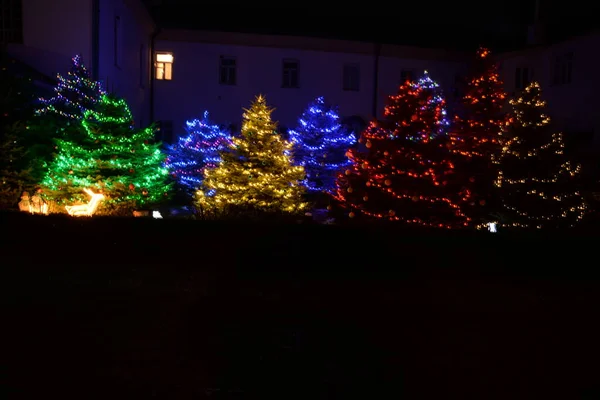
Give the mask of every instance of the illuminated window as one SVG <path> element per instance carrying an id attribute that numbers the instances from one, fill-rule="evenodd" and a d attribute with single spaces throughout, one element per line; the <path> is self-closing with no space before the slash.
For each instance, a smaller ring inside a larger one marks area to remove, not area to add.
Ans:
<path id="1" fill-rule="evenodd" d="M 359 91 L 360 87 L 360 70 L 358 64 L 346 64 L 343 68 L 343 91 Z"/>
<path id="2" fill-rule="evenodd" d="M 219 74 L 219 83 L 223 85 L 236 85 L 237 67 L 236 59 L 232 57 L 222 56 L 220 57 Z"/>
<path id="3" fill-rule="evenodd" d="M 156 53 L 155 64 L 155 78 L 158 80 L 172 80 L 172 74 L 173 64 L 174 58 L 172 53 Z"/>
<path id="4" fill-rule="evenodd" d="M 282 71 L 282 88 L 299 88 L 299 62 L 295 60 L 291 60 L 283 60 Z"/>

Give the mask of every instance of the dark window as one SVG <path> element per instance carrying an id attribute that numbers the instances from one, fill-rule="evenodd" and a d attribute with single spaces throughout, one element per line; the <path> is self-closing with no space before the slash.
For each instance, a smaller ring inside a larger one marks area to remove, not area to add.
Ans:
<path id="1" fill-rule="evenodd" d="M 282 69 L 282 88 L 299 88 L 299 65 L 298 61 L 294 60 L 283 60 Z"/>
<path id="2" fill-rule="evenodd" d="M 529 68 L 525 67 L 517 67 L 515 70 L 515 89 L 518 90 L 523 90 L 529 85 L 532 75 L 530 72 Z"/>
<path id="3" fill-rule="evenodd" d="M 146 74 L 147 69 L 146 66 L 146 59 L 145 48 L 144 44 L 140 44 L 139 57 L 139 84 L 140 88 L 144 88 L 145 86 Z"/>
<path id="4" fill-rule="evenodd" d="M 120 34 L 121 28 L 120 24 L 121 24 L 120 16 L 115 16 L 114 21 L 114 62 L 115 66 L 119 67 L 120 65 Z"/>
<path id="5" fill-rule="evenodd" d="M 343 70 L 343 90 L 348 91 L 360 91 L 360 69 L 358 64 L 345 64 Z"/>
<path id="6" fill-rule="evenodd" d="M 219 83 L 223 85 L 236 85 L 236 79 L 237 71 L 236 58 L 231 57 L 220 56 L 219 77 Z"/>
<path id="7" fill-rule="evenodd" d="M 22 5 L 22 0 L 0 0 L 0 44 L 17 43 L 23 43 Z"/>
<path id="8" fill-rule="evenodd" d="M 555 61 L 553 79 L 553 84 L 558 85 L 570 84 L 572 80 L 573 59 L 574 57 L 572 51 L 563 55 L 556 57 Z"/>
<path id="9" fill-rule="evenodd" d="M 173 124 L 171 120 L 163 120 L 158 122 L 159 133 L 158 137 L 161 142 L 171 144 L 173 141 Z"/>

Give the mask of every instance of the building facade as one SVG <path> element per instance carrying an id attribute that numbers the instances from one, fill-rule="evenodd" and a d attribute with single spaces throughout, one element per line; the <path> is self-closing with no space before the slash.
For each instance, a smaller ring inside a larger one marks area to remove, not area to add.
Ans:
<path id="1" fill-rule="evenodd" d="M 435 49 L 316 38 L 157 28 L 142 0 L 61 0 L 59 8 L 49 0 L 0 0 L 1 12 L 0 40 L 11 56 L 49 76 L 66 72 L 74 54 L 81 54 L 96 79 L 103 81 L 107 89 L 125 98 L 129 103 L 137 123 L 142 126 L 154 121 L 161 122 L 161 139 L 169 142 L 184 132 L 185 121 L 200 117 L 206 109 L 217 123 L 239 127 L 243 110 L 259 94 L 263 94 L 275 109 L 273 116 L 283 129 L 294 127 L 299 116 L 310 101 L 320 96 L 339 106 L 340 114 L 352 121 L 365 121 L 382 116 L 386 97 L 396 92 L 398 85 L 406 79 L 417 77 L 427 70 L 432 78 L 439 82 L 446 96 L 450 113 L 459 96 L 457 88 L 474 54 Z M 600 99 L 594 91 L 600 87 L 600 52 L 600 32 L 544 46 L 536 24 L 534 46 L 518 51 L 496 55 L 507 92 L 514 96 L 534 78 L 542 85 L 550 114 L 558 128 L 569 134 L 586 134 L 595 147 L 600 149 Z"/>
<path id="2" fill-rule="evenodd" d="M 61 0 L 59 7 L 54 1 L 42 0 L 2 0 L 10 10 L 11 22 L 6 24 L 11 30 L 2 34 L 7 53 L 50 77 L 69 71 L 71 57 L 79 53 L 95 78 L 103 82 L 108 90 L 126 98 L 139 125 L 148 124 L 151 120 L 151 83 L 152 43 L 155 26 L 149 13 L 141 1 L 137 0 Z"/>
<path id="3" fill-rule="evenodd" d="M 571 135 L 587 135 L 589 140 L 596 148 L 600 147 L 600 98 L 597 93 L 600 88 L 600 51 L 600 32 L 593 32 L 587 35 L 572 38 L 556 44 L 537 46 L 519 51 L 498 55 L 501 75 L 505 83 L 507 92 L 511 95 L 516 95 L 533 80 L 539 82 L 542 88 L 544 97 L 547 101 L 548 110 L 556 127 Z"/>
<path id="4" fill-rule="evenodd" d="M 293 128 L 309 102 L 320 96 L 337 105 L 342 116 L 367 121 L 373 117 L 382 115 L 386 97 L 395 93 L 400 83 L 408 78 L 420 76 L 426 70 L 443 87 L 452 88 L 457 74 L 463 73 L 469 55 L 449 51 L 316 38 L 182 30 L 164 30 L 157 36 L 155 44 L 154 87 L 154 117 L 163 124 L 164 139 L 168 141 L 171 133 L 176 136 L 182 133 L 185 121 L 202 115 L 207 109 L 216 123 L 239 126 L 244 108 L 249 106 L 256 95 L 263 94 L 275 109 L 273 116 L 282 127 Z"/>

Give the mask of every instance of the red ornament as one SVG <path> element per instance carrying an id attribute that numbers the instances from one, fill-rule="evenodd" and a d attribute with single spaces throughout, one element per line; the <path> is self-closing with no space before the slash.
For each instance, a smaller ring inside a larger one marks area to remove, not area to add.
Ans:
<path id="1" fill-rule="evenodd" d="M 132 192 L 135 188 L 136 187 L 132 184 L 129 184 L 129 190 L 132 190 Z"/>

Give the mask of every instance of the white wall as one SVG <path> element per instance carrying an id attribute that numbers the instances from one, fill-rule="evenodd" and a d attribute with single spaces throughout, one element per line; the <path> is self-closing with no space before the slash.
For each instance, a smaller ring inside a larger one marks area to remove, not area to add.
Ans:
<path id="1" fill-rule="evenodd" d="M 98 78 L 103 81 L 108 91 L 113 92 L 126 99 L 136 120 L 137 126 L 150 124 L 150 64 L 151 38 L 155 27 L 148 13 L 142 6 L 138 0 L 100 0 L 100 34 L 98 72 Z M 118 32 L 116 45 L 119 59 L 115 60 L 115 20 L 117 16 L 120 20 Z"/>
<path id="2" fill-rule="evenodd" d="M 600 144 L 600 99 L 597 94 L 600 83 L 600 52 L 593 50 L 600 48 L 600 33 L 595 33 L 548 46 L 498 56 L 502 64 L 501 74 L 508 93 L 518 95 L 519 91 L 515 89 L 515 68 L 524 66 L 533 69 L 533 78 L 540 83 L 544 97 L 548 103 L 548 111 L 556 127 L 567 132 L 595 132 L 596 143 Z M 573 51 L 572 78 L 571 84 L 555 85 L 553 81 L 555 61 L 556 57 L 567 53 Z"/>
<path id="3" fill-rule="evenodd" d="M 45 0 L 22 0 L 23 14 L 23 45 L 10 45 L 8 51 L 16 58 L 49 76 L 55 76 L 57 72 L 64 73 L 69 69 L 71 57 L 80 53 L 88 66 L 91 62 L 92 42 L 92 0 L 61 0 L 59 7 L 55 1 Z"/>
<path id="4" fill-rule="evenodd" d="M 296 48 L 261 46 L 249 46 L 227 43 L 196 42 L 180 40 L 161 40 L 156 43 L 156 52 L 172 52 L 174 57 L 173 80 L 155 80 L 155 119 L 173 121 L 174 136 L 181 135 L 186 120 L 199 117 L 206 108 L 216 123 L 240 125 L 243 107 L 248 107 L 258 93 L 265 95 L 269 104 L 276 108 L 272 117 L 288 128 L 295 126 L 298 118 L 310 101 L 319 96 L 325 96 L 326 100 L 339 106 L 340 114 L 344 117 L 357 115 L 368 121 L 372 116 L 374 93 L 374 46 L 362 44 L 359 51 L 347 52 L 324 51 L 304 49 L 298 42 Z M 419 61 L 382 56 L 379 65 L 379 97 L 377 112 L 381 117 L 386 96 L 396 92 L 400 78 L 400 72 L 403 68 L 430 69 L 433 78 L 442 83 L 453 82 L 456 71 L 463 64 L 433 60 Z M 237 84 L 233 86 L 219 85 L 219 56 L 235 56 L 237 64 Z M 300 88 L 282 88 L 282 60 L 288 58 L 299 60 Z M 360 92 L 343 91 L 343 65 L 352 63 L 360 66 Z"/>
<path id="5" fill-rule="evenodd" d="M 250 47 L 201 43 L 167 42 L 161 41 L 156 44 L 156 51 L 168 51 L 174 54 L 173 77 L 172 81 L 160 80 L 155 81 L 155 117 L 159 120 L 172 120 L 175 132 L 182 131 L 185 121 L 192 118 L 200 117 L 206 108 L 217 123 L 232 123 L 239 126 L 244 108 L 248 107 L 257 94 L 265 95 L 269 104 L 276 108 L 272 117 L 285 126 L 292 127 L 309 102 L 319 96 L 325 96 L 328 101 L 338 104 L 342 115 L 357 115 L 368 117 L 371 109 L 373 85 L 373 57 L 368 55 L 315 52 L 303 50 Z M 360 65 L 361 82 L 359 92 L 343 92 L 342 87 L 342 73 L 344 63 L 356 63 Z M 237 84 L 233 86 L 219 84 L 219 61 L 221 55 L 236 57 L 237 67 Z M 299 60 L 299 88 L 282 88 L 282 61 L 285 57 Z"/>

